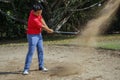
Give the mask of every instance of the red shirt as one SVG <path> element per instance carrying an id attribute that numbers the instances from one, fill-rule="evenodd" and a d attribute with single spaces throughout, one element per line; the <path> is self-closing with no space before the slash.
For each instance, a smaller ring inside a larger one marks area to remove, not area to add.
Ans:
<path id="1" fill-rule="evenodd" d="M 27 32 L 26 30 L 27 34 L 40 34 L 42 30 L 42 23 L 41 18 L 42 20 L 42 15 L 38 16 L 34 15 L 33 10 L 31 10 L 28 21 Z"/>

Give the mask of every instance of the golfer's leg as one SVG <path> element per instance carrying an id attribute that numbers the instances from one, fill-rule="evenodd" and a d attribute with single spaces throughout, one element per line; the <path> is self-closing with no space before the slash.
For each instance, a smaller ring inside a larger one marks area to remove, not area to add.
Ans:
<path id="1" fill-rule="evenodd" d="M 28 52 L 26 58 L 24 70 L 29 70 L 31 64 L 32 58 L 36 45 L 37 45 L 38 37 L 37 37 L 33 35 L 29 35 L 27 36 L 29 45 Z"/>
<path id="2" fill-rule="evenodd" d="M 41 35 L 40 33 L 39 39 L 37 44 L 37 48 L 38 56 L 39 68 L 45 67 L 44 66 L 44 55 L 43 44 L 43 40 Z"/>

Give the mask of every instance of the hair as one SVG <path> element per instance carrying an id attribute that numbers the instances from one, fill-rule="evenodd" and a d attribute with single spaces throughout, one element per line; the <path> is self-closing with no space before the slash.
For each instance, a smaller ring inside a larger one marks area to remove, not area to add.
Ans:
<path id="1" fill-rule="evenodd" d="M 35 4 L 34 3 L 33 8 L 34 11 L 43 10 L 43 6 L 40 4 Z"/>

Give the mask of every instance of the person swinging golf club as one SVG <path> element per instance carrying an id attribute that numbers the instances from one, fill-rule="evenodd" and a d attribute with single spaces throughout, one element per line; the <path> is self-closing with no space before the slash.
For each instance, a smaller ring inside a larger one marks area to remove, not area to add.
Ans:
<path id="1" fill-rule="evenodd" d="M 43 28 L 46 32 L 47 30 L 47 33 L 53 33 L 54 31 L 48 27 L 43 18 L 41 14 L 42 14 L 42 12 L 43 8 L 41 4 L 36 4 L 32 6 L 34 7 L 33 8 L 30 13 L 28 20 L 28 24 L 26 32 L 27 33 L 28 47 L 28 53 L 27 53 L 24 67 L 23 74 L 25 75 L 29 74 L 29 71 L 32 60 L 33 54 L 35 50 L 36 46 L 37 48 L 38 61 L 39 65 L 38 63 L 39 68 L 37 69 L 44 71 L 46 71 L 49 70 L 44 67 L 44 58 L 43 43 L 42 35 L 41 33 Z"/>

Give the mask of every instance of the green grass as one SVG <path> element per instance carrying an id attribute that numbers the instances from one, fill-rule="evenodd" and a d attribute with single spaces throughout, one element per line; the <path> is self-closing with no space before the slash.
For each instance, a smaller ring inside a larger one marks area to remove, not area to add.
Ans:
<path id="1" fill-rule="evenodd" d="M 69 44 L 69 41 L 70 43 L 72 39 L 73 41 L 76 36 L 74 35 L 46 35 L 48 36 L 43 36 L 43 41 L 45 45 L 47 45 L 52 44 L 50 45 L 59 44 Z M 18 39 L 10 40 L 4 40 L 0 41 L 0 46 L 14 46 L 15 45 L 20 46 L 24 46 L 28 45 L 28 43 L 26 38 L 22 39 Z"/>
<path id="2" fill-rule="evenodd" d="M 115 35 L 117 34 L 113 34 L 113 35 L 99 36 L 97 39 L 97 46 L 95 47 L 99 48 L 108 49 L 116 50 L 120 50 L 120 34 Z M 75 37 L 77 36 L 52 36 L 54 37 L 50 36 L 52 37 L 45 37 L 44 45 L 45 44 L 64 44 L 65 45 L 72 44 L 76 43 L 77 42 L 75 42 L 77 38 Z M 75 45 L 77 45 L 84 46 L 84 42 L 83 45 L 81 42 L 80 45 L 78 41 L 78 44 Z"/>
<path id="3" fill-rule="evenodd" d="M 69 36 L 71 35 L 57 35 L 55 36 L 45 36 L 43 37 L 44 41 L 44 44 L 68 44 L 77 37 L 73 35 Z"/>
<path id="4" fill-rule="evenodd" d="M 108 41 L 100 42 L 97 44 L 97 48 L 98 47 L 102 48 L 107 49 L 120 50 L 120 40 L 117 40 L 113 41 Z"/>
<path id="5" fill-rule="evenodd" d="M 62 45 L 66 45 L 73 44 L 81 46 L 84 46 L 85 48 L 84 43 L 82 44 L 83 43 L 78 43 L 80 42 L 76 36 L 72 36 L 66 35 L 68 36 L 64 35 L 59 35 L 55 36 L 52 35 L 48 36 L 44 36 L 43 40 L 44 38 L 44 44 L 46 45 L 50 45 L 48 44 L 52 45 L 56 44 L 54 45 L 60 45 L 58 44 Z M 99 36 L 97 39 L 97 46 L 94 46 L 98 48 L 109 49 L 116 50 L 120 50 L 120 34 L 118 35 L 113 35 Z M 7 45 L 11 46 L 12 45 L 21 45 L 22 46 L 27 45 L 27 40 L 26 39 L 23 39 L 19 40 L 13 40 L 9 41 L 11 40 L 0 42 L 1 47 L 3 44 L 4 46 Z M 79 44 L 74 44 L 77 43 Z"/>
<path id="6" fill-rule="evenodd" d="M 113 35 L 99 36 L 97 39 L 97 46 L 94 46 L 98 48 L 109 49 L 116 50 L 120 50 L 120 34 L 115 35 L 114 33 Z M 70 44 L 74 44 L 74 43 L 76 40 L 77 39 L 76 36 L 56 36 L 52 37 L 45 37 L 44 42 L 44 44 L 62 44 L 66 45 Z M 74 45 L 84 46 L 84 42 L 83 44 L 78 42 L 79 43 Z"/>
<path id="7" fill-rule="evenodd" d="M 98 39 L 97 47 L 98 47 L 102 48 L 107 49 L 120 50 L 120 35 L 116 34 L 118 35 L 110 35 L 104 36 L 100 36 Z"/>

